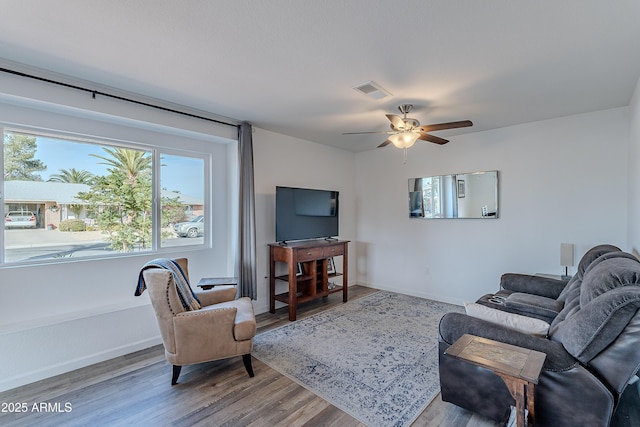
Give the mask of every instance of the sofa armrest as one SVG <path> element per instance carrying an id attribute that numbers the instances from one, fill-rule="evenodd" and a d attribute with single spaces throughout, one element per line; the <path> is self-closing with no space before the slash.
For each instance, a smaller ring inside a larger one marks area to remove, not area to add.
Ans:
<path id="1" fill-rule="evenodd" d="M 194 292 L 198 299 L 200 300 L 202 307 L 210 306 L 211 305 L 234 300 L 236 296 L 237 292 L 236 287 L 226 287 L 224 288 L 214 288 L 209 290 L 201 291 L 196 291 Z"/>
<path id="2" fill-rule="evenodd" d="M 569 280 L 551 278 L 542 276 L 529 275 L 512 273 L 506 273 L 501 276 L 500 287 L 511 291 L 536 295 L 543 296 L 548 298 L 557 299 L 564 288 L 567 284 Z"/>
<path id="3" fill-rule="evenodd" d="M 545 353 L 547 357 L 543 369 L 558 371 L 568 369 L 579 363 L 564 348 L 561 343 L 544 338 L 533 336 L 509 329 L 500 325 L 459 313 L 448 313 L 441 319 L 439 328 L 441 340 L 451 345 L 463 335 L 468 334 L 477 336 Z"/>

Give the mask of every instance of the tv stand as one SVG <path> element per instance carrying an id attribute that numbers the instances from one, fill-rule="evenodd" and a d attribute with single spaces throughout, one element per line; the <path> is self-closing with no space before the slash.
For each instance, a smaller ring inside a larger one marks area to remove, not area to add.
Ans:
<path id="1" fill-rule="evenodd" d="M 279 301 L 288 305 L 289 321 L 295 321 L 298 304 L 326 296 L 330 294 L 342 291 L 343 303 L 348 301 L 348 241 L 334 240 L 314 240 L 312 241 L 293 242 L 284 247 L 279 243 L 269 244 L 270 250 L 270 312 L 275 314 L 275 301 Z M 342 256 L 342 273 L 334 272 L 328 273 L 328 259 L 335 256 Z M 288 292 L 275 295 L 275 290 L 276 280 L 288 282 Z M 276 266 L 278 262 L 288 264 L 288 274 L 281 276 L 276 276 Z M 342 276 L 342 285 L 329 289 L 329 278 Z M 298 262 L 302 267 L 302 274 L 298 274 Z"/>

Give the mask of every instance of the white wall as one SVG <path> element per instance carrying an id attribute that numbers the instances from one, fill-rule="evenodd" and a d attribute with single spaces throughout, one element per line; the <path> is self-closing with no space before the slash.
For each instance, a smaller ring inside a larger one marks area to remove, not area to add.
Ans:
<path id="1" fill-rule="evenodd" d="M 217 238 L 212 249 L 171 249 L 159 254 L 134 255 L 93 260 L 66 260 L 62 263 L 0 267 L 0 391 L 8 389 L 161 343 L 156 320 L 147 295 L 133 297 L 139 270 L 144 263 L 159 256 L 174 257 L 185 256 L 189 257 L 191 277 L 233 275 L 231 256 L 228 251 L 230 236 L 224 223 L 228 216 L 226 203 L 215 203 L 212 215 L 218 221 L 211 233 Z M 0 75 L 0 123 L 71 131 L 77 134 L 107 136 L 115 139 L 202 152 L 211 154 L 214 170 L 227 171 L 227 161 L 237 145 L 228 138 L 236 133 L 213 135 L 201 132 L 215 130 L 215 125 L 203 126 L 198 120 L 175 117 L 164 121 L 162 113 L 120 102 L 118 109 L 109 98 L 92 100 L 89 95 L 79 96 L 76 92 L 22 80 L 12 76 Z M 223 172 L 223 177 L 211 181 L 211 196 L 224 201 L 229 199 L 228 193 L 234 191 L 233 181 Z"/>
<path id="2" fill-rule="evenodd" d="M 627 197 L 628 108 L 619 108 L 453 137 L 447 146 L 419 143 L 409 150 L 407 163 L 402 165 L 402 151 L 389 147 L 357 154 L 357 267 L 358 284 L 456 303 L 477 298 L 483 294 L 498 289 L 499 276 L 505 272 L 539 273 L 562 273 L 559 255 L 560 242 L 576 244 L 576 262 L 589 247 L 601 243 L 611 243 L 626 249 Z M 408 178 L 495 169 L 499 171 L 500 219 L 447 219 L 427 220 L 408 217 Z"/>
<path id="3" fill-rule="evenodd" d="M 629 119 L 630 123 L 629 130 L 629 176 L 628 180 L 629 186 L 628 200 L 629 204 L 628 219 L 628 246 L 640 257 L 640 78 L 639 80 L 629 106 Z"/>
<path id="4" fill-rule="evenodd" d="M 257 259 L 258 299 L 254 303 L 255 310 L 258 314 L 269 310 L 269 257 L 268 244 L 275 242 L 275 186 L 286 186 L 333 190 L 339 191 L 339 239 L 351 240 L 349 248 L 349 265 L 350 283 L 355 281 L 355 247 L 356 227 L 355 154 L 342 150 L 256 128 L 253 137 L 256 204 Z M 284 292 L 286 285 L 279 282 L 277 292 Z M 276 307 L 283 306 L 278 302 Z"/>

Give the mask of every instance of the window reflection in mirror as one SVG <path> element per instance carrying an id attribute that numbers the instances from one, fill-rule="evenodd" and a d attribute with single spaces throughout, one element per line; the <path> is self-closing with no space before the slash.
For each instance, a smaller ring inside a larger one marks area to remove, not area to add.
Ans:
<path id="1" fill-rule="evenodd" d="M 498 171 L 478 172 L 417 178 L 409 178 L 409 217 L 416 218 L 434 219 L 441 218 L 498 218 Z"/>

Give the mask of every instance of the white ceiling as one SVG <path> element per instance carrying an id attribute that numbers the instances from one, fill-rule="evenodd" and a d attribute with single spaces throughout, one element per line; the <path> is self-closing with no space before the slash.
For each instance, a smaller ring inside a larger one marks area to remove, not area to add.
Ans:
<path id="1" fill-rule="evenodd" d="M 385 113 L 397 114 L 397 106 L 405 102 L 416 105 L 412 116 L 424 124 L 470 119 L 475 127 L 433 133 L 444 137 L 590 111 L 628 105 L 640 73 L 640 0 L 269 0 L 19 0 L 0 0 L 3 21 L 0 27 L 0 58 L 248 122 L 262 128 L 353 151 L 371 150 L 386 138 L 382 135 L 342 135 L 342 132 L 388 130 Z M 351 88 L 372 79 L 391 93 L 392 97 L 374 101 Z"/>

